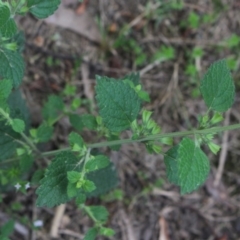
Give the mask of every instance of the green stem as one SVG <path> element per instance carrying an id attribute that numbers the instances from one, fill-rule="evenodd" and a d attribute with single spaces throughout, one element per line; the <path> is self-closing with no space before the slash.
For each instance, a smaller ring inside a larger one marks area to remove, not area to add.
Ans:
<path id="1" fill-rule="evenodd" d="M 116 145 L 129 144 L 133 143 L 138 142 L 150 141 L 168 137 L 182 137 L 192 135 L 197 135 L 215 133 L 231 130 L 240 129 L 240 124 L 234 124 L 234 125 L 215 127 L 214 127 L 206 129 L 185 131 L 168 133 L 162 133 L 154 135 L 152 135 L 139 139 L 134 140 L 132 139 L 125 139 L 110 141 L 97 143 L 91 144 L 87 144 L 88 149 L 89 148 L 96 148 L 107 147 Z M 41 154 L 44 156 L 50 156 L 55 155 L 63 151 L 67 151 L 71 149 L 69 147 L 63 149 L 51 151 L 43 153 Z"/>

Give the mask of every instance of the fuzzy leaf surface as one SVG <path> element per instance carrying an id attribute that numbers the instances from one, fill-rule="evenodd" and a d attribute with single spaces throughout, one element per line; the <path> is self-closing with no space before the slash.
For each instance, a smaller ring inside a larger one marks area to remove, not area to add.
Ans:
<path id="1" fill-rule="evenodd" d="M 41 18 L 45 18 L 53 14 L 57 9 L 61 1 L 62 0 L 27 0 L 27 5 L 29 8 L 31 13 L 38 18 L 43 19 Z"/>
<path id="2" fill-rule="evenodd" d="M 11 92 L 12 88 L 12 82 L 10 80 L 4 79 L 0 81 L 0 100 L 6 100 L 9 96 Z"/>
<path id="3" fill-rule="evenodd" d="M 47 169 L 44 178 L 40 181 L 40 185 L 36 192 L 38 195 L 37 206 L 41 207 L 45 206 L 50 208 L 55 206 L 66 202 L 70 200 L 67 192 L 68 183 L 67 172 L 72 171 L 80 171 L 80 166 L 77 165 L 78 161 L 75 155 L 70 152 L 63 152 L 55 157 Z"/>
<path id="4" fill-rule="evenodd" d="M 24 73 L 24 69 L 25 67 L 23 59 L 20 53 L 8 50 L 9 49 L 1 48 L 0 46 L 0 77 L 12 80 L 13 86 L 15 88 L 17 88 L 19 86 L 22 81 L 22 80 Z"/>
<path id="5" fill-rule="evenodd" d="M 11 14 L 9 7 L 6 5 L 1 5 L 0 8 L 0 32 L 2 36 L 6 38 L 10 38 L 16 33 L 17 29 L 17 28 L 16 24 Z"/>
<path id="6" fill-rule="evenodd" d="M 183 194 L 191 192 L 196 189 L 205 182 L 209 173 L 210 167 L 209 161 L 207 157 L 203 151 L 199 147 L 195 145 L 194 141 L 188 138 L 183 138 L 183 140 L 179 143 L 178 156 L 178 184 L 181 188 L 181 193 Z"/>
<path id="7" fill-rule="evenodd" d="M 231 107 L 234 101 L 235 91 L 235 87 L 232 79 L 231 74 L 227 66 L 227 64 L 225 60 L 221 60 L 212 64 L 203 78 L 200 88 L 202 94 L 205 102 L 207 106 L 213 110 L 220 112 L 224 112 L 225 111 Z"/>
<path id="8" fill-rule="evenodd" d="M 112 131 L 119 132 L 125 130 L 130 127 L 131 122 L 136 119 L 140 110 L 140 101 L 135 91 L 127 84 L 122 81 L 116 81 L 116 80 L 103 77 L 98 77 L 97 79 L 96 94 L 97 92 L 96 98 L 98 103 L 99 111 L 105 125 L 108 129 Z"/>

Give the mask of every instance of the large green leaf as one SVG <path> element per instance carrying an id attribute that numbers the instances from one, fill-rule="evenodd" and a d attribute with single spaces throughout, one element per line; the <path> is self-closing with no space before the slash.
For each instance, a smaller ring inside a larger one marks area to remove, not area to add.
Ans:
<path id="1" fill-rule="evenodd" d="M 3 48 L 0 48 L 0 77 L 12 80 L 13 84 L 13 87 L 16 88 L 20 85 L 21 82 L 24 74 L 24 69 L 25 67 L 23 59 L 19 52 L 11 51 L 7 49 Z"/>
<path id="2" fill-rule="evenodd" d="M 77 164 L 78 160 L 74 154 L 70 152 L 63 152 L 56 156 L 47 169 L 44 178 L 41 180 L 40 185 L 36 192 L 38 195 L 37 206 L 43 207 L 44 206 L 49 207 L 53 207 L 60 204 L 67 202 L 69 198 L 67 194 L 67 187 L 68 183 L 67 174 L 68 171 L 80 171 L 80 166 Z"/>
<path id="3" fill-rule="evenodd" d="M 211 65 L 204 77 L 201 83 L 200 89 L 203 96 L 205 102 L 208 107 L 216 111 L 223 112 L 225 111 L 232 106 L 234 99 L 235 93 L 235 89 L 231 74 L 227 66 L 227 64 L 225 60 L 220 60 Z"/>
<path id="4" fill-rule="evenodd" d="M 123 81 L 116 81 L 116 80 L 104 77 L 97 77 L 97 81 L 96 92 L 97 93 L 96 98 L 98 103 L 100 115 L 102 118 L 105 125 L 108 129 L 112 131 L 119 132 L 126 129 L 130 126 L 131 122 L 136 119 L 140 110 L 140 101 L 135 91 L 128 84 Z"/>
<path id="5" fill-rule="evenodd" d="M 181 192 L 182 194 L 191 192 L 196 189 L 205 182 L 209 173 L 210 168 L 209 161 L 207 157 L 204 152 L 200 149 L 200 147 L 195 144 L 194 141 L 188 138 L 184 138 L 180 143 L 179 145 L 178 154 L 178 184 L 181 188 Z"/>
<path id="6" fill-rule="evenodd" d="M 10 38 L 16 33 L 17 29 L 17 27 L 10 10 L 8 6 L 4 4 L 5 5 L 0 5 L 0 35 L 2 35 L 2 37 L 9 38 Z"/>
<path id="7" fill-rule="evenodd" d="M 47 17 L 54 13 L 57 9 L 61 1 L 62 0 L 27 0 L 27 5 L 29 8 L 31 13 L 38 18 L 42 19 Z"/>

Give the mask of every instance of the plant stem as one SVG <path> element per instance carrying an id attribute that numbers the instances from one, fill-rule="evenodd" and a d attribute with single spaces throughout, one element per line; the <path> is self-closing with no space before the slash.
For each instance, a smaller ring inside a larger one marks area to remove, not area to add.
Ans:
<path id="1" fill-rule="evenodd" d="M 212 127 L 207 129 L 196 130 L 196 129 L 188 131 L 175 132 L 169 133 L 162 133 L 148 136 L 140 139 L 136 139 L 134 140 L 130 138 L 131 139 L 124 139 L 111 141 L 96 143 L 91 144 L 87 144 L 88 149 L 89 148 L 96 148 L 107 147 L 116 145 L 127 144 L 138 142 L 142 142 L 156 140 L 163 138 L 170 137 L 182 137 L 192 135 L 199 135 L 204 134 L 202 135 L 211 134 L 231 130 L 240 129 L 240 124 L 232 124 L 234 125 L 216 127 Z M 42 156 L 50 156 L 55 155 L 61 152 L 70 150 L 69 146 L 68 148 L 61 149 L 42 153 Z"/>

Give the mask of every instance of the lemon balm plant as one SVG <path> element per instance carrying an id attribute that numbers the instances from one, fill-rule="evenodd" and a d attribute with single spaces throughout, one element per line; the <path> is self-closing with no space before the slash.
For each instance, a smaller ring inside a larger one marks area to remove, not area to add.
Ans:
<path id="1" fill-rule="evenodd" d="M 215 155 L 221 148 L 213 142 L 214 135 L 220 132 L 240 128 L 240 124 L 225 126 L 220 125 L 223 119 L 223 113 L 231 107 L 234 101 L 235 87 L 225 60 L 221 60 L 212 64 L 201 81 L 200 90 L 207 108 L 206 113 L 199 117 L 197 126 L 193 129 L 181 132 L 162 133 L 160 128 L 151 116 L 152 112 L 142 109 L 143 102 L 150 100 L 149 95 L 142 89 L 138 74 L 131 74 L 119 79 L 96 76 L 96 99 L 100 115 L 95 116 L 88 114 L 78 115 L 76 111 L 82 102 L 76 96 L 76 88 L 68 84 L 60 96 L 53 95 L 49 96 L 42 110 L 43 121 L 39 127 L 32 129 L 29 119 L 27 108 L 19 90 L 24 73 L 24 62 L 21 55 L 17 27 L 13 17 L 17 14 L 24 14 L 29 12 L 38 18 L 44 18 L 55 12 L 61 0 L 16 0 L 4 1 L 0 0 L 0 139 L 0 181 L 2 192 L 8 186 L 14 186 L 20 191 L 25 192 L 29 185 L 37 184 L 37 207 L 53 207 L 74 199 L 76 204 L 80 208 L 93 220 L 94 224 L 85 235 L 85 240 L 95 239 L 96 235 L 112 236 L 115 232 L 110 228 L 104 226 L 107 220 L 108 212 L 104 206 L 90 206 L 85 204 L 87 198 L 100 195 L 109 191 L 117 185 L 117 172 L 108 157 L 101 152 L 101 148 L 108 147 L 117 151 L 123 144 L 142 143 L 150 154 L 163 154 L 169 181 L 179 186 L 182 194 L 189 193 L 195 190 L 205 182 L 208 176 L 210 168 L 209 159 L 202 149 L 205 144 Z M 54 126 L 61 118 L 67 116 L 74 130 L 68 137 L 69 147 L 48 152 L 41 152 L 38 147 L 39 143 L 50 141 L 54 131 Z M 96 143 L 86 143 L 81 135 L 82 129 L 87 129 L 97 132 L 99 139 L 106 139 Z M 33 164 L 44 159 L 46 167 L 43 171 L 39 169 L 32 175 Z M 131 131 L 132 135 L 130 139 L 121 139 L 121 133 L 126 130 Z M 63 103 L 65 97 L 72 99 L 70 106 Z M 162 145 L 169 145 L 169 149 L 166 153 L 162 152 Z M 179 143 L 173 146 L 173 138 L 180 139 Z"/>

